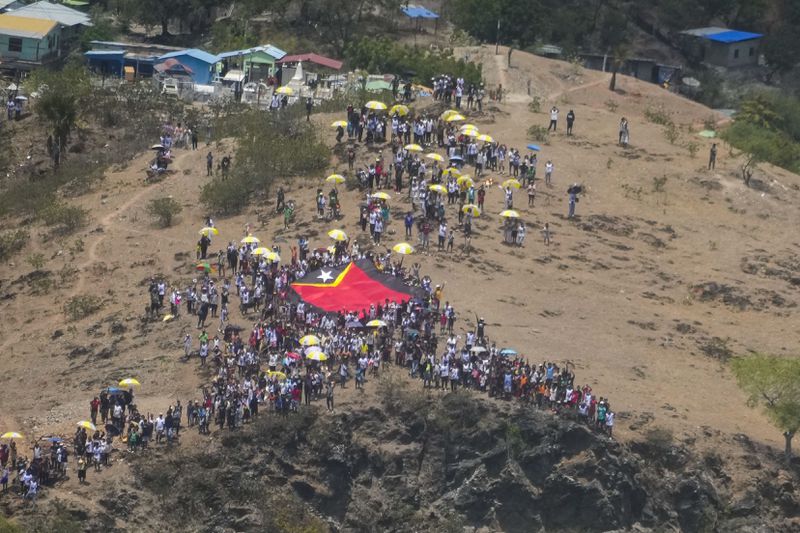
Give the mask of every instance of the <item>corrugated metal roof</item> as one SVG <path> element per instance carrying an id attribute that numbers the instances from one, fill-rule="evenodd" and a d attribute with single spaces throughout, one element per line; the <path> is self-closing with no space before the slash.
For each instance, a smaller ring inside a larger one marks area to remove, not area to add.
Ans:
<path id="1" fill-rule="evenodd" d="M 78 25 L 91 26 L 90 18 L 87 14 L 60 4 L 55 4 L 45 1 L 41 1 L 10 11 L 13 15 L 17 16 L 56 21 L 61 25 L 69 27 Z"/>
<path id="2" fill-rule="evenodd" d="M 401 11 L 405 14 L 410 18 L 436 19 L 440 16 L 424 7 L 411 4 L 409 4 L 401 8 Z"/>
<path id="3" fill-rule="evenodd" d="M 285 56 L 277 62 L 282 64 L 287 63 L 306 61 L 320 65 L 331 69 L 338 70 L 343 66 L 343 62 L 313 53 L 308 53 L 304 54 L 299 54 L 288 56 L 290 55 Z"/>
<path id="4" fill-rule="evenodd" d="M 219 61 L 219 57 L 198 49 L 187 49 L 168 53 L 161 56 L 157 59 L 162 60 L 184 56 L 188 56 L 199 60 L 209 64 L 214 64 Z"/>
<path id="5" fill-rule="evenodd" d="M 679 33 L 700 37 L 705 37 L 709 35 L 722 32 L 727 31 L 727 28 L 717 27 L 703 27 L 686 30 Z"/>
<path id="6" fill-rule="evenodd" d="M 51 20 L 46 20 L 35 18 L 22 17 L 6 14 L 0 14 L 0 34 L 16 37 L 31 38 L 39 39 L 45 36 L 56 27 L 56 22 Z"/>
<path id="7" fill-rule="evenodd" d="M 249 55 L 258 52 L 263 52 L 278 60 L 282 58 L 286 55 L 286 52 L 269 44 L 265 45 L 262 45 L 251 48 L 220 53 L 218 56 L 221 59 L 226 59 L 232 57 Z"/>
<path id="8" fill-rule="evenodd" d="M 85 56 L 92 57 L 117 57 L 121 58 L 125 56 L 125 51 L 119 50 L 91 50 L 84 53 Z"/>
<path id="9" fill-rule="evenodd" d="M 762 34 L 741 31 L 731 30 L 709 35 L 705 38 L 716 42 L 729 43 L 741 42 L 761 38 Z"/>

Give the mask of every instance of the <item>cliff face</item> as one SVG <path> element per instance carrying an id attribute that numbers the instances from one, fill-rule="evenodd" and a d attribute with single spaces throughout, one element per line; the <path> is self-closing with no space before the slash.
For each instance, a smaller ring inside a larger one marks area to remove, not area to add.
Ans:
<path id="1" fill-rule="evenodd" d="M 175 452 L 136 460 L 133 465 L 144 502 L 154 497 L 161 511 L 145 520 L 166 530 L 219 531 L 464 531 L 464 527 L 486 531 L 611 531 L 615 530 L 702 531 L 799 531 L 796 464 L 790 472 L 769 466 L 767 457 L 753 458 L 746 478 L 727 470 L 739 466 L 712 453 L 701 456 L 656 431 L 632 446 L 621 445 L 578 422 L 513 405 L 495 403 L 457 392 L 438 400 L 404 391 L 391 383 L 382 387 L 380 405 L 329 415 L 309 410 L 285 417 L 263 416 L 247 429 L 216 439 L 209 449 Z M 129 515 L 137 522 L 135 510 Z"/>

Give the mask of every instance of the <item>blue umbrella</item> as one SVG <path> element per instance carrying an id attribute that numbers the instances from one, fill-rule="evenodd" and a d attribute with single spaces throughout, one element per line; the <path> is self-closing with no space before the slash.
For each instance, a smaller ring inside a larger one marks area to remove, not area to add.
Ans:
<path id="1" fill-rule="evenodd" d="M 461 156 L 456 155 L 454 156 L 449 157 L 450 162 L 451 161 L 463 161 L 463 159 Z"/>
<path id="2" fill-rule="evenodd" d="M 513 349 L 509 348 L 504 348 L 498 353 L 503 356 L 516 356 L 518 352 Z"/>
<path id="3" fill-rule="evenodd" d="M 52 443 L 58 443 L 62 442 L 63 439 L 59 437 L 50 437 L 46 438 L 46 440 Z"/>
<path id="4" fill-rule="evenodd" d="M 536 151 L 540 151 L 541 149 L 538 145 L 532 144 L 530 144 L 526 146 L 529 150 Z"/>

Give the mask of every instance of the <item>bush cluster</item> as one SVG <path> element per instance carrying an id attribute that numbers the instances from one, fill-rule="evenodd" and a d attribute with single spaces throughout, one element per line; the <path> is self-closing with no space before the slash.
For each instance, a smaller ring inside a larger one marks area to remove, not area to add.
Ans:
<path id="1" fill-rule="evenodd" d="M 467 83 L 479 84 L 481 80 L 481 66 L 456 58 L 448 51 L 441 52 L 399 44 L 388 38 L 363 38 L 350 44 L 345 51 L 345 57 L 351 67 L 378 73 L 393 73 L 402 76 L 408 72 L 410 79 L 429 86 L 433 77 L 443 74 L 464 78 Z"/>

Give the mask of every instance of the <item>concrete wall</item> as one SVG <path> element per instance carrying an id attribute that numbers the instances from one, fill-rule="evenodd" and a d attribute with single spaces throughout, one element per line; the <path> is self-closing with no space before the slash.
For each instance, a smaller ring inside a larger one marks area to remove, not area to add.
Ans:
<path id="1" fill-rule="evenodd" d="M 711 64 L 727 67 L 735 67 L 753 65 L 758 64 L 759 46 L 759 39 L 750 40 L 734 43 L 721 43 L 710 41 L 706 47 L 704 61 Z"/>

